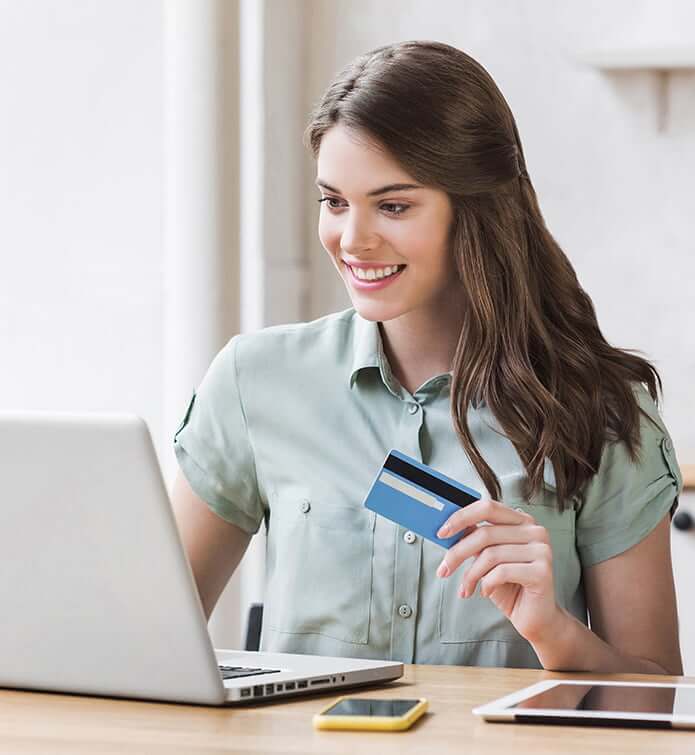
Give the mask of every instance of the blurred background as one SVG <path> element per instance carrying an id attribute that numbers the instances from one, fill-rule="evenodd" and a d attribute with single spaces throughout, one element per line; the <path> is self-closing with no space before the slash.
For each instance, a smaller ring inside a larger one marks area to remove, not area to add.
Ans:
<path id="1" fill-rule="evenodd" d="M 337 70 L 355 56 L 383 44 L 406 39 L 435 39 L 459 47 L 477 59 L 495 79 L 516 117 L 530 175 L 549 228 L 568 255 L 596 307 L 603 332 L 613 345 L 640 350 L 660 369 L 664 384 L 664 414 L 689 484 L 695 485 L 695 163 L 695 5 L 688 0 L 428 0 L 376 3 L 359 0 L 0 0 L 0 408 L 134 412 L 147 419 L 168 486 L 177 471 L 171 442 L 193 392 L 215 353 L 232 335 L 278 323 L 310 320 L 351 304 L 318 239 L 315 164 L 300 138 L 310 111 Z M 242 647 L 248 605 L 263 600 L 265 535 L 260 530 L 215 611 L 209 628 L 217 647 Z M 672 530 L 685 669 L 695 675 L 695 598 L 688 580 L 695 567 L 695 528 Z M 695 491 L 682 497 L 681 511 L 695 513 Z"/>

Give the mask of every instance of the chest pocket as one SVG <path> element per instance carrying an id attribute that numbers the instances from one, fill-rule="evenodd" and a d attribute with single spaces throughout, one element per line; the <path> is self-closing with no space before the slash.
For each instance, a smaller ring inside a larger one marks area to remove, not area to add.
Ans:
<path id="1" fill-rule="evenodd" d="M 523 497 L 524 471 L 500 477 L 502 503 L 512 508 L 518 508 L 531 514 L 537 522 L 548 530 L 553 554 L 553 572 L 556 597 L 560 605 L 567 607 L 579 581 L 580 569 L 575 546 L 575 510 L 567 504 L 564 512 L 560 512 L 557 506 L 554 488 L 549 483 L 529 501 Z M 439 610 L 439 637 L 441 643 L 466 643 L 493 640 L 508 642 L 526 642 L 506 617 L 488 598 L 479 595 L 480 582 L 471 598 L 459 598 L 458 591 L 465 572 L 473 563 L 473 559 L 467 559 L 450 577 L 441 580 Z"/>
<path id="2" fill-rule="evenodd" d="M 268 577 L 264 609 L 264 621 L 268 627 L 278 632 L 302 634 L 320 634 L 345 642 L 360 644 L 368 644 L 372 583 L 372 565 L 375 519 L 375 513 L 359 507 L 330 505 L 306 498 L 279 500 L 271 508 L 268 532 L 267 570 Z"/>

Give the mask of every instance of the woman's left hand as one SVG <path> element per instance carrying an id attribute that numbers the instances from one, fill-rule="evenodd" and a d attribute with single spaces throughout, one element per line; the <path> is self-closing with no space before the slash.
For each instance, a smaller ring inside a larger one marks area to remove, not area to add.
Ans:
<path id="1" fill-rule="evenodd" d="M 477 501 L 454 513 L 437 533 L 437 537 L 449 537 L 463 530 L 471 531 L 448 550 L 437 572 L 438 576 L 445 577 L 453 573 L 467 558 L 474 557 L 472 564 L 464 574 L 459 593 L 461 597 L 471 597 L 480 581 L 480 594 L 490 599 L 507 617 L 523 637 L 532 643 L 542 638 L 545 631 L 556 623 L 562 611 L 556 603 L 552 565 L 552 549 L 548 531 L 526 512 L 508 507 L 497 501 L 488 499 Z M 486 522 L 490 525 L 477 526 L 482 522 Z M 444 533 L 445 525 L 451 527 Z"/>

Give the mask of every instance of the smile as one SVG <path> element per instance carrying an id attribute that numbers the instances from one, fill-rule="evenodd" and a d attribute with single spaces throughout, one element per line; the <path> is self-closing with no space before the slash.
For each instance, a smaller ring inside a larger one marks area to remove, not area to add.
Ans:
<path id="1" fill-rule="evenodd" d="M 366 270 L 362 268 L 354 268 L 343 262 L 344 266 L 349 270 L 351 281 L 355 288 L 366 290 L 374 290 L 383 288 L 389 285 L 400 276 L 406 266 L 404 265 L 395 265 L 382 268 L 370 268 Z"/>

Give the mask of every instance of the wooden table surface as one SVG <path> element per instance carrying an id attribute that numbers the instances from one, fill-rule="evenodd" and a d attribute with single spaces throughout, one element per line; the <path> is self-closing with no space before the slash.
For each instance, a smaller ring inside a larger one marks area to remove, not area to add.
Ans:
<path id="1" fill-rule="evenodd" d="M 311 716 L 338 694 L 314 694 L 307 698 L 238 707 L 217 708 L 67 695 L 0 690 L 0 753 L 91 753 L 130 753 L 198 755 L 204 753 L 347 753 L 354 755 L 371 752 L 380 755 L 417 753 L 443 755 L 448 753 L 538 755 L 545 753 L 642 753 L 646 754 L 695 753 L 695 730 L 654 730 L 553 726 L 485 722 L 472 714 L 471 708 L 546 678 L 597 678 L 648 681 L 673 681 L 678 679 L 694 683 L 695 678 L 633 675 L 562 674 L 536 670 L 410 665 L 401 679 L 386 685 L 341 692 L 361 697 L 427 697 L 430 709 L 409 731 L 395 732 L 316 731 L 312 728 Z"/>

